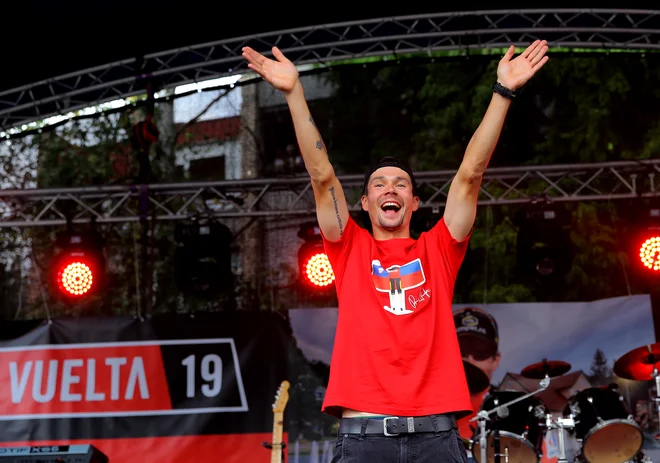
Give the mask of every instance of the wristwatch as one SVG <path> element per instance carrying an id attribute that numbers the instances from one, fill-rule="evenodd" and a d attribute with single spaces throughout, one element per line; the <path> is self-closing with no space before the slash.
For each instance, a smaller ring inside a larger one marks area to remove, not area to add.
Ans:
<path id="1" fill-rule="evenodd" d="M 504 86 L 498 82 L 495 82 L 492 87 L 492 91 L 499 94 L 508 99 L 512 100 L 517 96 L 515 91 L 512 90 Z"/>

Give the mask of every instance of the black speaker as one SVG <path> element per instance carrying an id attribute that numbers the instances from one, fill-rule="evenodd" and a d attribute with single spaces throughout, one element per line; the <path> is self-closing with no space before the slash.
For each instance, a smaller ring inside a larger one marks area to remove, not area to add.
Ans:
<path id="1" fill-rule="evenodd" d="M 38 446 L 8 447 L 0 448 L 0 463 L 27 463 L 31 462 L 48 463 L 109 463 L 109 458 L 99 450 L 91 445 L 83 444 L 81 445 L 58 445 Z"/>

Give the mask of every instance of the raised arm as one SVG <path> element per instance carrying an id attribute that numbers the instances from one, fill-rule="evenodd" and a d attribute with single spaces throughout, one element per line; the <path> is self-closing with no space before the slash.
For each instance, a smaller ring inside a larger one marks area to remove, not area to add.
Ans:
<path id="1" fill-rule="evenodd" d="M 275 61 L 265 57 L 249 47 L 244 47 L 242 55 L 248 62 L 248 67 L 256 72 L 275 88 L 283 92 L 291 114 L 297 139 L 306 169 L 309 174 L 315 197 L 318 223 L 327 240 L 336 241 L 340 239 L 349 216 L 348 208 L 343 190 L 330 163 L 325 145 L 310 113 L 296 67 L 276 46 L 272 50 Z"/>
<path id="2" fill-rule="evenodd" d="M 451 185 L 448 195 L 444 216 L 445 223 L 454 239 L 461 240 L 468 236 L 474 224 L 479 192 L 483 176 L 499 139 L 511 100 L 494 92 L 492 98 L 482 121 L 469 142 L 463 160 Z M 513 91 L 521 87 L 549 60 L 545 55 L 548 49 L 546 41 L 535 41 L 520 55 L 512 60 L 515 49 L 512 45 L 498 64 L 497 81 L 503 86 Z"/>

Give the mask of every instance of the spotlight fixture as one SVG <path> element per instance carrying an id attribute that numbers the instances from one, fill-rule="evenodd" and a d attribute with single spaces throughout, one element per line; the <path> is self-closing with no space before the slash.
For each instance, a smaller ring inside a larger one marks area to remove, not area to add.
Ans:
<path id="1" fill-rule="evenodd" d="M 328 288 L 334 288 L 335 275 L 324 248 L 318 224 L 312 223 L 301 225 L 298 236 L 305 241 L 299 250 L 298 257 L 300 279 L 304 286 L 317 290 L 322 291 Z"/>
<path id="2" fill-rule="evenodd" d="M 81 300 L 99 292 L 105 281 L 105 259 L 103 251 L 104 243 L 103 237 L 93 228 L 89 231 L 74 231 L 70 225 L 66 231 L 57 234 L 55 245 L 58 250 L 55 256 L 52 271 L 54 282 L 60 295 L 70 301 Z"/>
<path id="3" fill-rule="evenodd" d="M 175 280 L 180 290 L 186 294 L 208 298 L 231 290 L 234 285 L 234 280 L 231 262 L 231 247 L 232 233 L 228 227 L 217 221 L 204 219 L 178 223 L 175 229 L 175 238 L 177 245 L 175 252 Z"/>
<path id="4" fill-rule="evenodd" d="M 532 277 L 539 283 L 561 280 L 571 271 L 574 254 L 574 250 L 570 235 L 570 219 L 567 211 L 559 206 L 547 204 L 541 204 L 525 208 L 517 215 L 516 219 L 518 227 L 517 246 L 517 260 L 519 269 L 523 275 Z"/>

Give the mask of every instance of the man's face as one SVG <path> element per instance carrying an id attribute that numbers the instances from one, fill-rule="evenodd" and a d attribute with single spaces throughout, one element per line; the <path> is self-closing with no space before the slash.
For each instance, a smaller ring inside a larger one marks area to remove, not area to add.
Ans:
<path id="1" fill-rule="evenodd" d="M 419 203 L 419 198 L 413 195 L 412 183 L 407 173 L 398 167 L 382 167 L 372 174 L 367 185 L 367 194 L 362 196 L 362 209 L 368 212 L 373 227 L 377 227 L 385 231 L 398 231 L 409 227 L 412 213 L 418 209 Z"/>
<path id="2" fill-rule="evenodd" d="M 479 337 L 468 335 L 462 335 L 458 337 L 462 358 L 482 370 L 488 377 L 491 381 L 494 373 L 498 368 L 500 360 L 500 355 L 495 345 L 486 341 Z"/>

